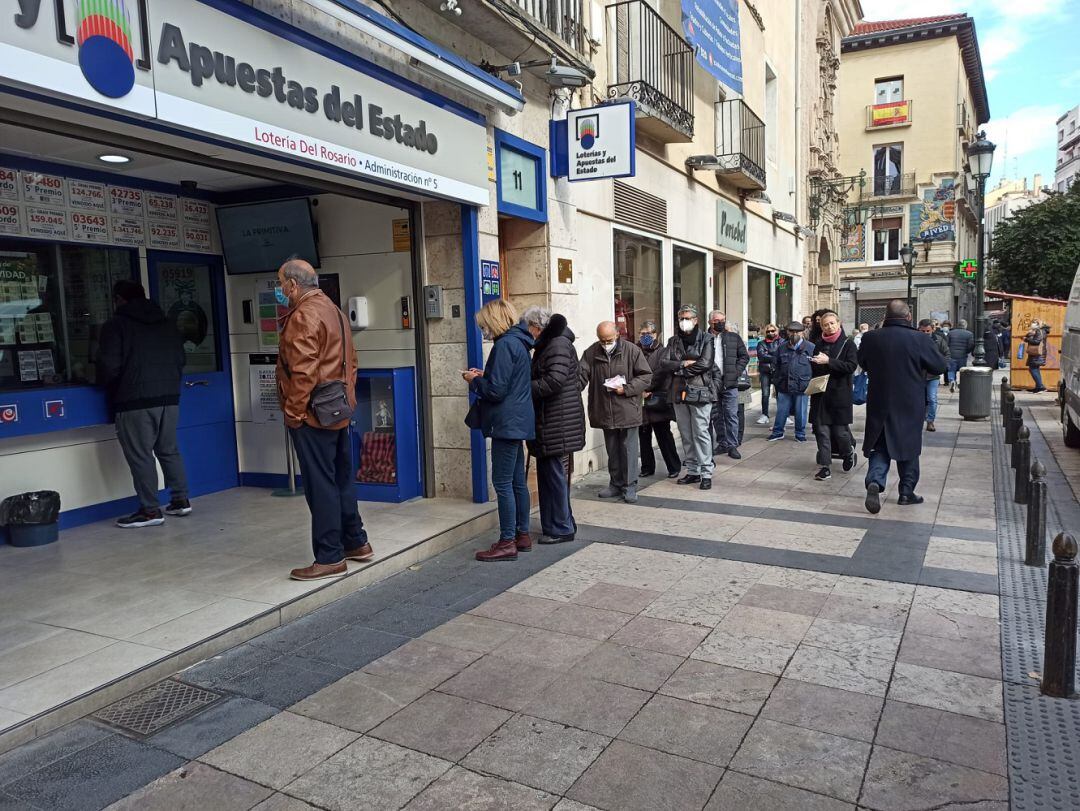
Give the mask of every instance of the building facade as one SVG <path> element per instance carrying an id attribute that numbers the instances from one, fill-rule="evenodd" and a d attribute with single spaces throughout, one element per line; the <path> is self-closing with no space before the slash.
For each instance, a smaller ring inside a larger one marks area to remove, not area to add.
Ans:
<path id="1" fill-rule="evenodd" d="M 1056 123 L 1056 141 L 1057 145 L 1054 190 L 1058 192 L 1065 192 L 1080 175 L 1080 104 L 1061 116 Z"/>
<path id="2" fill-rule="evenodd" d="M 977 227 L 973 205 L 974 187 L 965 177 L 966 149 L 990 114 L 974 23 L 965 13 L 926 18 L 860 23 L 842 45 L 840 86 L 845 102 L 840 119 L 841 167 L 844 175 L 854 179 L 855 188 L 848 202 L 850 217 L 840 258 L 841 304 L 843 316 L 872 324 L 880 321 L 888 300 L 908 297 L 909 275 L 901 260 L 901 248 L 910 244 L 917 259 L 910 277 L 911 301 L 917 318 L 955 319 L 969 294 L 969 283 L 957 275 L 960 262 L 976 259 Z"/>
<path id="3" fill-rule="evenodd" d="M 1026 178 L 1019 180 L 1002 179 L 993 189 L 986 192 L 985 201 L 985 217 L 984 228 L 986 253 L 989 255 L 993 247 L 995 230 L 1004 221 L 1019 211 L 1031 205 L 1039 203 L 1047 199 L 1047 192 L 1042 186 L 1042 177 L 1036 173 L 1030 187 Z"/>

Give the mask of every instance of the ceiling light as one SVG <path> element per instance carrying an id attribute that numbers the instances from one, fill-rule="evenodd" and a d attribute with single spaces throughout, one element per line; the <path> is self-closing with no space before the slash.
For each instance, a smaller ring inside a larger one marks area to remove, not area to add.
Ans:
<path id="1" fill-rule="evenodd" d="M 131 162 L 131 158 L 127 156 L 118 154 L 102 154 L 97 157 L 99 161 L 109 164 L 125 164 Z"/>

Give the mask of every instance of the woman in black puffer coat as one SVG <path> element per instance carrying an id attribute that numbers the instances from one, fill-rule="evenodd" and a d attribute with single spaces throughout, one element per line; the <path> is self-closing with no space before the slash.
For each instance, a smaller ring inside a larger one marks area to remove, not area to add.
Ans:
<path id="1" fill-rule="evenodd" d="M 524 312 L 523 321 L 535 340 L 531 369 L 531 383 L 536 419 L 536 437 L 528 443 L 529 451 L 537 460 L 537 479 L 539 494 L 542 535 L 539 543 L 554 543 L 572 541 L 576 532 L 576 523 L 571 510 L 569 485 L 574 453 L 585 446 L 586 423 L 579 381 L 579 362 L 574 346 L 575 334 L 569 329 L 565 317 L 539 307 L 530 307 Z"/>
<path id="2" fill-rule="evenodd" d="M 654 475 L 656 466 L 653 439 L 654 434 L 668 472 L 668 478 L 677 478 L 681 470 L 681 461 L 671 429 L 671 424 L 675 417 L 674 409 L 669 399 L 670 373 L 660 367 L 666 350 L 660 337 L 656 323 L 652 321 L 644 321 L 641 326 L 638 344 L 645 356 L 653 373 L 651 392 L 647 392 L 643 414 L 643 422 L 639 430 L 639 442 L 641 458 L 640 476 L 647 477 Z"/>

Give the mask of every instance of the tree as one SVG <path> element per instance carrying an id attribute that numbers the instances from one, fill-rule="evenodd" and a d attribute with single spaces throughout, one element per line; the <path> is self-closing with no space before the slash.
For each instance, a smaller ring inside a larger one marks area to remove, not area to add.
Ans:
<path id="1" fill-rule="evenodd" d="M 1023 209 L 1000 223 L 995 230 L 991 258 L 997 265 L 990 273 L 989 286 L 993 289 L 1026 295 L 1036 291 L 1043 297 L 1067 299 L 1080 261 L 1080 182 L 1075 182 L 1067 192 L 1052 194 L 1047 200 Z"/>

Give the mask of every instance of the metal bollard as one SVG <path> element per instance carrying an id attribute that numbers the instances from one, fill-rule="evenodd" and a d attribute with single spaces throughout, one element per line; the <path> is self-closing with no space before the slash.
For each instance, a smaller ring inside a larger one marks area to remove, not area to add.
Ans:
<path id="1" fill-rule="evenodd" d="M 1061 533 L 1055 537 L 1053 544 L 1054 560 L 1050 563 L 1047 590 L 1043 668 L 1041 691 L 1044 695 L 1059 698 L 1076 698 L 1075 682 L 1078 605 L 1078 591 L 1080 587 L 1080 567 L 1076 561 L 1078 550 L 1077 543 L 1071 534 Z"/>
<path id="2" fill-rule="evenodd" d="M 1023 422 L 1023 415 L 1020 407 L 1014 407 L 1012 413 L 1011 417 L 1006 427 L 1005 438 L 1006 444 L 1011 445 L 1016 441 L 1017 433 Z"/>
<path id="3" fill-rule="evenodd" d="M 1047 499 L 1046 468 L 1037 458 L 1031 466 L 1031 478 L 1028 503 L 1026 530 L 1026 546 L 1025 563 L 1030 566 L 1043 566 L 1045 562 L 1046 517 Z"/>
<path id="4" fill-rule="evenodd" d="M 1030 465 L 1030 431 L 1025 425 L 1019 429 L 1017 440 L 1013 446 L 1018 455 L 1018 461 L 1015 471 L 1014 494 L 1014 502 L 1018 504 L 1028 504 L 1030 479 L 1029 481 Z"/>
<path id="5" fill-rule="evenodd" d="M 1007 394 L 1010 392 L 1011 388 L 1007 377 L 1003 377 L 1002 380 L 1000 389 L 999 404 L 1000 413 L 1003 419 L 1007 413 L 1006 410 L 1006 402 Z"/>
<path id="6" fill-rule="evenodd" d="M 1010 467 L 1014 470 L 1018 470 L 1019 458 L 1019 453 L 1020 443 L 1016 439 L 1019 435 L 1019 430 L 1014 437 L 1014 440 L 1011 449 L 1011 454 Z M 1020 430 L 1024 430 L 1023 425 Z"/>
<path id="7" fill-rule="evenodd" d="M 1002 426 L 1007 432 L 1014 406 L 1015 408 L 1015 395 L 1012 391 L 1008 391 L 1005 395 L 1002 416 Z"/>

